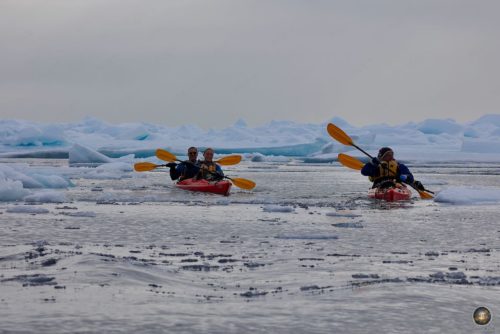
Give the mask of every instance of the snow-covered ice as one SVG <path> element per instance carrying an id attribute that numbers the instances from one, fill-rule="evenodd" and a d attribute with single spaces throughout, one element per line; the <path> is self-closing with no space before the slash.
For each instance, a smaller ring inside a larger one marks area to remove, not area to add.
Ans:
<path id="1" fill-rule="evenodd" d="M 110 124 L 94 118 L 87 118 L 78 123 L 47 124 L 17 120 L 4 120 L 0 122 L 0 157 L 51 157 L 66 155 L 71 164 L 93 164 L 109 162 L 118 157 L 133 154 L 138 158 L 152 157 L 156 148 L 163 148 L 183 155 L 189 146 L 215 147 L 218 152 L 225 154 L 237 152 L 244 154 L 255 161 L 287 161 L 291 155 L 314 159 L 319 162 L 335 160 L 337 153 L 350 150 L 345 146 L 333 141 L 325 131 L 327 122 L 316 124 L 304 124 L 287 121 L 275 121 L 256 127 L 250 127 L 242 120 L 227 128 L 205 130 L 193 125 L 186 125 L 175 127 L 143 123 Z M 381 146 L 391 145 L 395 150 L 398 157 L 405 160 L 420 161 L 480 161 L 499 162 L 500 133 L 499 114 L 490 114 L 473 121 L 462 124 L 450 119 L 428 119 L 418 123 L 412 122 L 393 126 L 380 124 L 358 127 L 351 125 L 336 116 L 330 120 L 342 127 L 359 144 L 373 154 Z"/>
<path id="2" fill-rule="evenodd" d="M 449 187 L 439 192 L 435 198 L 435 201 L 444 203 L 464 205 L 485 204 L 496 204 L 500 203 L 500 187 L 466 187 L 452 186 L 454 187 Z"/>

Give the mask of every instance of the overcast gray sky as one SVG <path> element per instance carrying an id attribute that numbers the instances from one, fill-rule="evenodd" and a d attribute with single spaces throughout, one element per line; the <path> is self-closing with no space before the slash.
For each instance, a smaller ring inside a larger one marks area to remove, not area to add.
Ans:
<path id="1" fill-rule="evenodd" d="M 383 122 L 394 124 L 431 118 L 453 118 L 461 122 L 472 120 L 486 113 L 500 113 L 500 1 L 476 0 L 416 0 L 412 1 L 396 0 L 337 1 L 329 0 L 280 1 L 274 0 L 46 0 L 0 0 L 0 119 L 17 118 L 40 121 L 77 121 L 88 115 L 112 122 L 152 122 L 172 126 L 187 124 L 219 128 L 227 126 L 242 118 L 252 127 L 274 119 L 318 123 L 339 115 L 356 126 Z"/>

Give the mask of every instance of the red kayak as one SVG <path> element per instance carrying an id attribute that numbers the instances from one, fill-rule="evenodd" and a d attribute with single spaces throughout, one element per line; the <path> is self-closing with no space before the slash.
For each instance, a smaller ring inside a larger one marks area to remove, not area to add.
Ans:
<path id="1" fill-rule="evenodd" d="M 219 181 L 208 181 L 204 179 L 198 180 L 190 179 L 186 179 L 176 183 L 176 186 L 181 189 L 192 191 L 206 192 L 228 196 L 229 195 L 232 184 L 231 182 L 225 180 Z"/>
<path id="2" fill-rule="evenodd" d="M 404 185 L 399 184 L 395 186 L 387 188 L 373 188 L 369 190 L 368 195 L 371 198 L 384 200 L 389 202 L 409 200 L 412 195 L 411 191 Z"/>

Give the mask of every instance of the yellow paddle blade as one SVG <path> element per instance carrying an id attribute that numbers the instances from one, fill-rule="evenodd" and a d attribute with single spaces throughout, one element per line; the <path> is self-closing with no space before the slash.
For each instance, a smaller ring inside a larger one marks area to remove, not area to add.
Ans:
<path id="1" fill-rule="evenodd" d="M 134 170 L 138 172 L 149 171 L 150 171 L 160 166 L 153 163 L 147 162 L 140 162 L 135 164 L 134 165 Z"/>
<path id="2" fill-rule="evenodd" d="M 417 191 L 419 194 L 421 199 L 431 199 L 435 197 L 433 195 L 426 192 L 425 191 L 417 190 Z"/>
<path id="3" fill-rule="evenodd" d="M 225 157 L 224 157 L 216 161 L 215 162 L 221 165 L 235 165 L 242 161 L 242 157 L 239 155 L 230 155 Z"/>
<path id="4" fill-rule="evenodd" d="M 357 159 L 346 154 L 340 153 L 338 155 L 338 161 L 343 165 L 346 167 L 357 170 L 361 170 L 363 168 L 364 164 L 364 163 Z"/>
<path id="5" fill-rule="evenodd" d="M 330 122 L 327 126 L 327 130 L 331 137 L 332 137 L 344 145 L 353 146 L 353 142 L 351 138 L 341 129 L 331 123 Z"/>
<path id="6" fill-rule="evenodd" d="M 229 178 L 233 183 L 236 186 L 243 189 L 248 190 L 249 190 L 253 189 L 256 185 L 256 183 L 250 180 L 242 178 Z"/>
<path id="7" fill-rule="evenodd" d="M 157 149 L 156 152 L 156 156 L 160 159 L 166 161 L 173 162 L 177 160 L 177 157 L 173 154 L 165 150 L 161 149 Z"/>

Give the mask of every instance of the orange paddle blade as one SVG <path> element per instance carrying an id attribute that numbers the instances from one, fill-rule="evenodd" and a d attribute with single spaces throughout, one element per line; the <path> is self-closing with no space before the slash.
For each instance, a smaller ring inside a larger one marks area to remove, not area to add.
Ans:
<path id="1" fill-rule="evenodd" d="M 157 149 L 156 152 L 156 156 L 160 159 L 166 161 L 172 162 L 177 161 L 177 157 L 173 154 L 165 150 L 161 149 Z"/>
<path id="2" fill-rule="evenodd" d="M 353 142 L 351 138 L 341 129 L 335 125 L 331 123 L 330 122 L 327 126 L 327 130 L 331 137 L 332 137 L 344 145 L 353 146 Z"/>
<path id="3" fill-rule="evenodd" d="M 431 199 L 435 197 L 431 194 L 424 191 L 423 191 L 416 189 L 419 194 L 421 199 Z"/>
<path id="4" fill-rule="evenodd" d="M 134 164 L 134 170 L 138 172 L 149 171 L 150 171 L 158 167 L 160 167 L 160 165 L 157 165 L 153 163 L 147 162 L 141 162 Z"/>
<path id="5" fill-rule="evenodd" d="M 254 188 L 256 185 L 256 183 L 250 180 L 242 178 L 227 178 L 230 179 L 233 183 L 234 185 L 238 187 L 246 190 L 250 190 Z"/>
<path id="6" fill-rule="evenodd" d="M 226 156 L 216 161 L 215 162 L 221 165 L 235 165 L 241 162 L 242 158 L 240 155 L 228 155 L 230 156 Z"/>
<path id="7" fill-rule="evenodd" d="M 363 168 L 364 164 L 364 163 L 357 159 L 353 157 L 346 154 L 340 153 L 338 155 L 338 161 L 343 165 L 346 167 L 357 170 L 361 170 Z"/>

